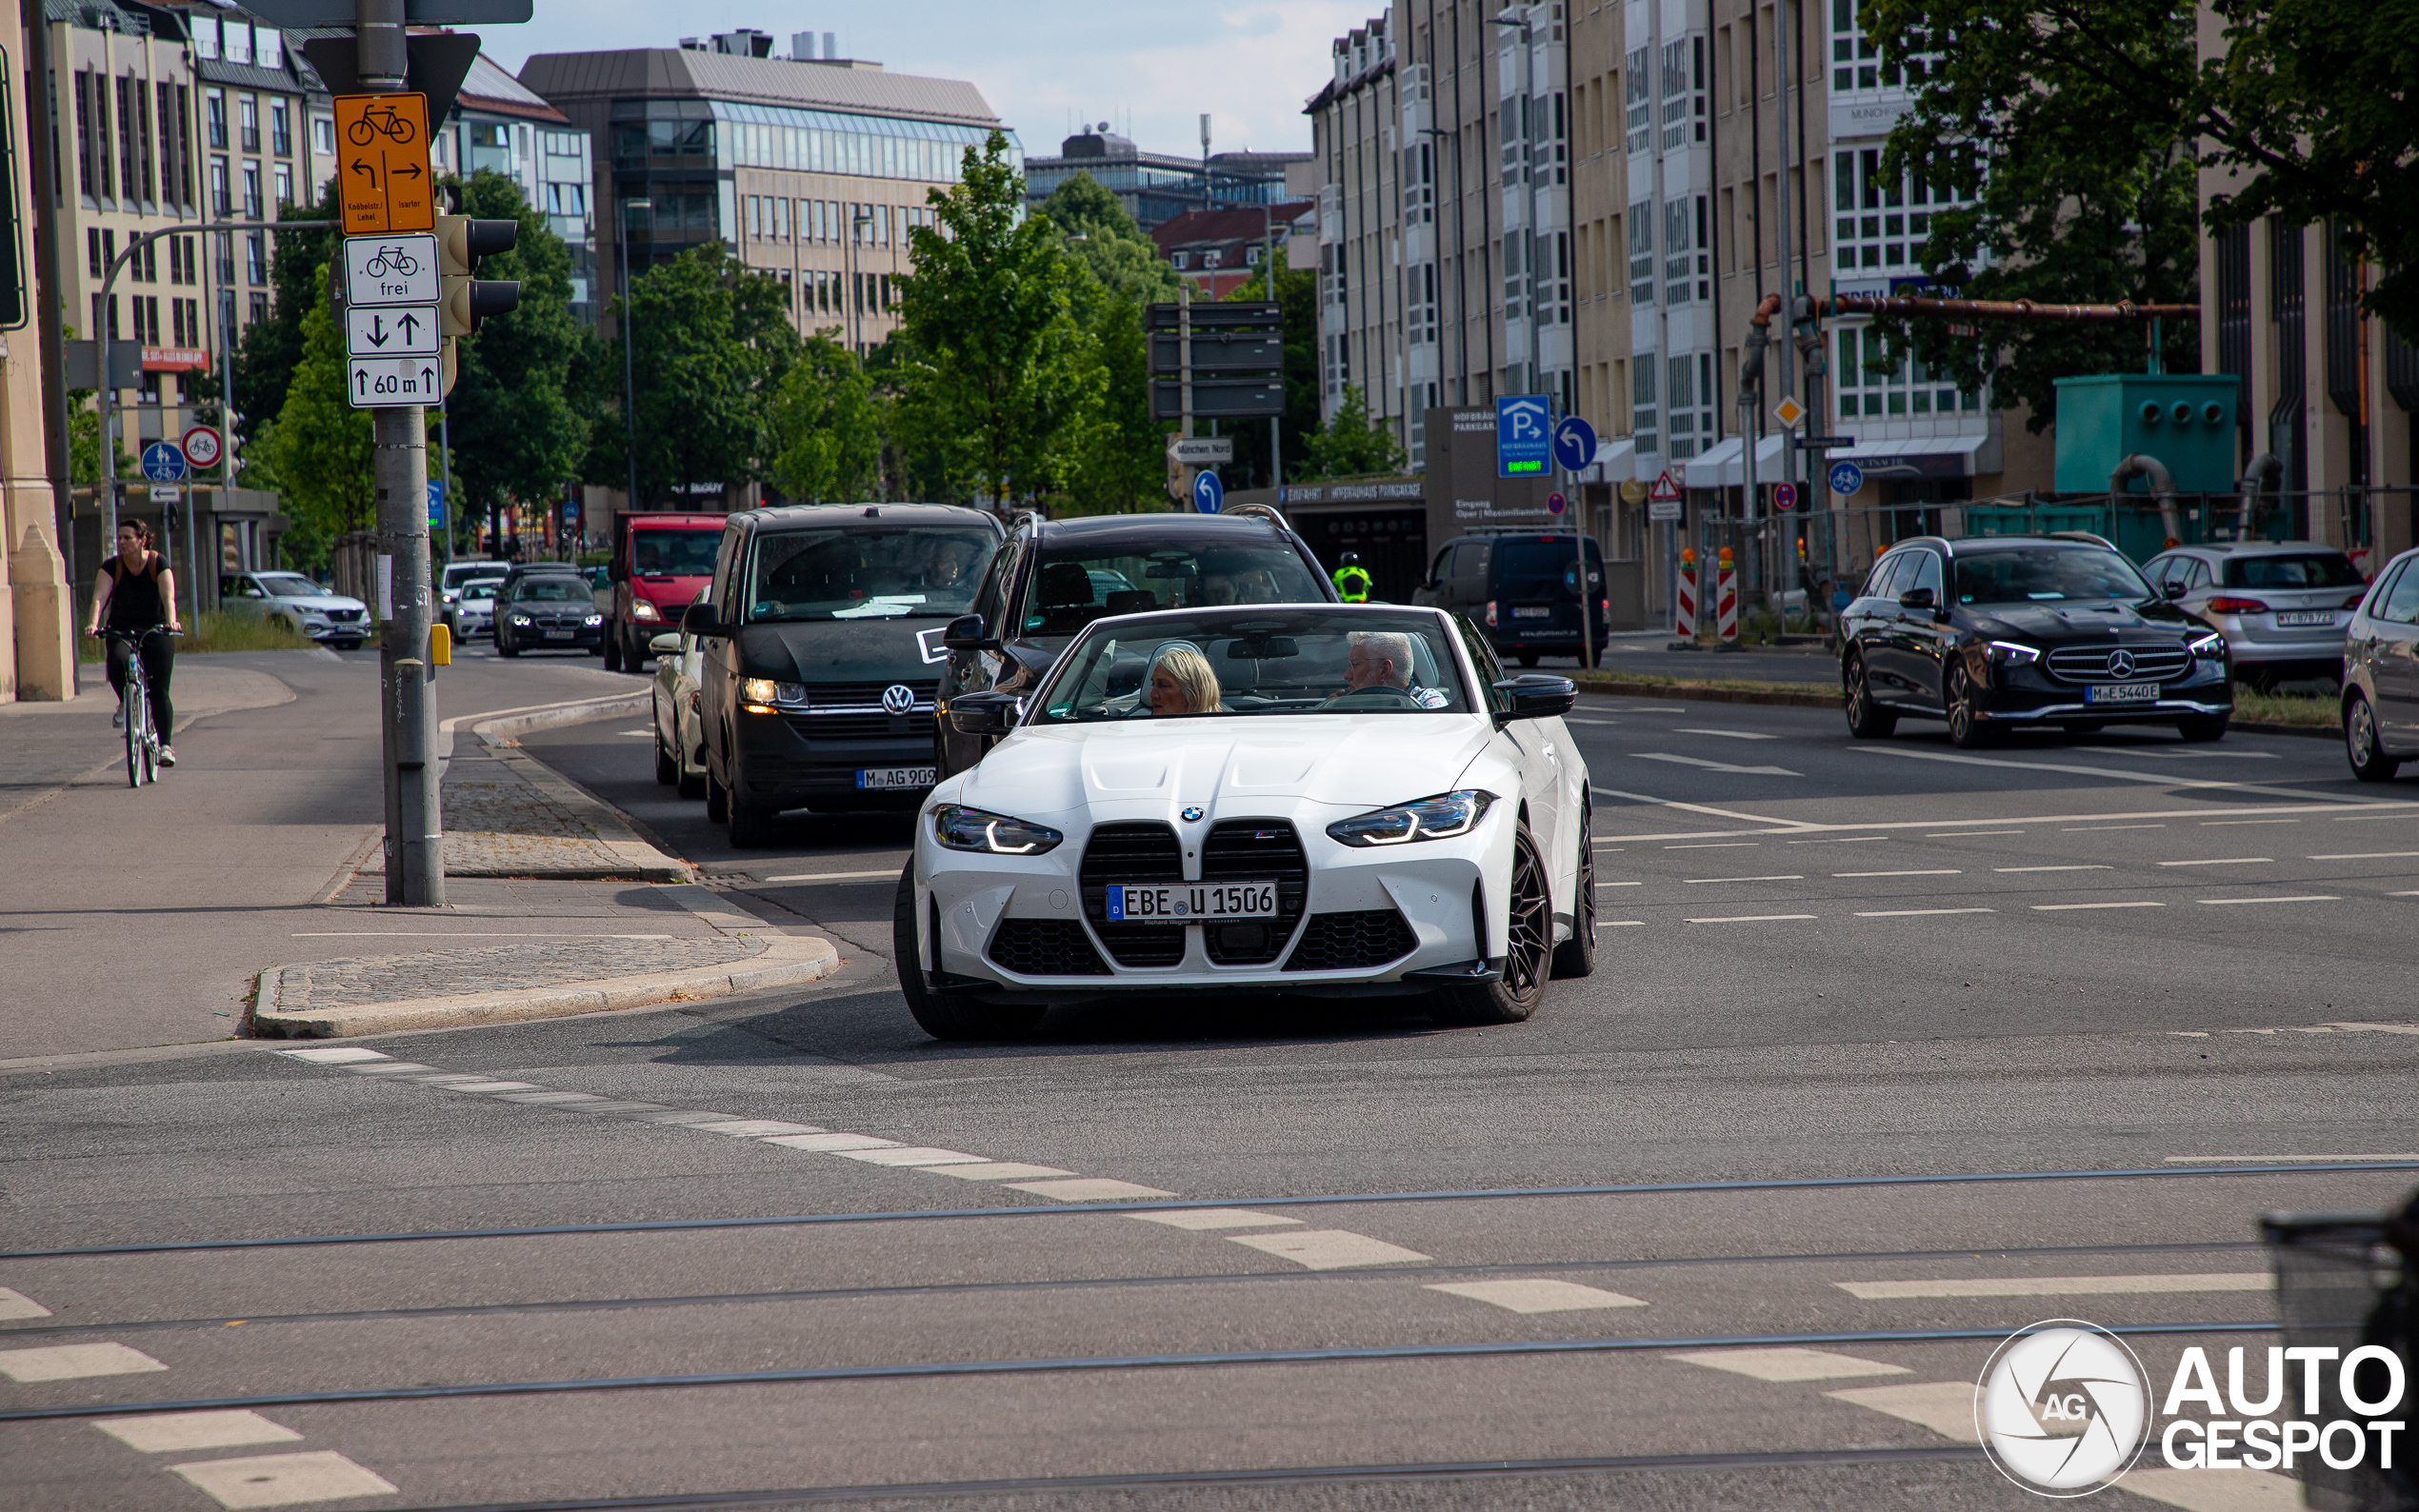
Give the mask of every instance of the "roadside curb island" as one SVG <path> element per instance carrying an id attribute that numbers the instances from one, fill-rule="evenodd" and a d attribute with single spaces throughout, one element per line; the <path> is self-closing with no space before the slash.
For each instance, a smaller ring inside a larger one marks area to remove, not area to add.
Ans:
<path id="1" fill-rule="evenodd" d="M 1569 674 L 1581 691 L 1627 697 L 1652 697 L 1753 706 L 1809 707 L 1836 709 L 1843 706 L 1843 695 L 1824 688 L 1807 687 L 1794 688 L 1780 685 L 1735 686 L 1708 684 L 1668 683 L 1608 676 L 1582 669 Z M 2331 726 L 2237 720 L 2229 726 L 2235 732 L 2340 739 L 2342 732 Z"/>
<path id="2" fill-rule="evenodd" d="M 693 883 L 693 868 L 642 838 L 621 813 L 520 750 L 516 737 L 531 731 L 619 716 L 652 715 L 651 691 L 452 718 L 440 725 L 440 755 L 448 820 L 461 814 L 468 822 L 446 832 L 446 873 L 454 877 L 536 877 L 567 881 L 632 880 L 654 883 Z M 479 746 L 458 756 L 453 752 L 456 734 L 466 724 Z M 455 769 L 457 766 L 494 768 L 475 774 Z"/>

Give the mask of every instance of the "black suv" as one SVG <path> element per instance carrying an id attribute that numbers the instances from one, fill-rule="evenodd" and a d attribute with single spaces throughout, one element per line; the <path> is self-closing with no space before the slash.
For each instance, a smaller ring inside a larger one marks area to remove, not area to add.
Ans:
<path id="1" fill-rule="evenodd" d="M 1251 511 L 1211 515 L 1154 514 L 1022 521 L 994 558 L 968 614 L 947 627 L 940 698 L 943 706 L 959 693 L 986 690 L 1022 692 L 1034 686 L 1078 631 L 1098 618 L 1161 609 L 1269 603 L 1335 603 L 1338 595 L 1305 544 L 1273 511 L 1255 507 Z M 972 767 L 997 737 L 958 734 L 943 720 L 931 746 L 940 777 Z"/>
<path id="2" fill-rule="evenodd" d="M 701 646 L 700 702 L 709 819 L 727 823 L 733 846 L 764 845 L 780 811 L 806 806 L 821 812 L 914 808 L 936 778 L 930 763 L 942 629 L 967 609 L 1003 534 L 994 517 L 980 510 L 927 503 L 768 507 L 730 515 L 717 551 L 707 602 L 689 607 L 683 623 Z"/>
<path id="3" fill-rule="evenodd" d="M 1898 543 L 1883 556 L 1842 619 L 1842 673 L 1849 727 L 1857 738 L 1886 738 L 1902 715 L 1946 719 L 1952 742 L 1963 748 L 1991 745 L 2011 728 L 2052 726 L 2082 734 L 2113 723 L 2172 723 L 2188 742 L 2221 739 L 2232 712 L 2231 674 L 2224 637 L 2166 601 L 2121 552 L 2098 538 L 1990 537 L 1955 540 L 1927 537 Z"/>
<path id="4" fill-rule="evenodd" d="M 1413 594 L 1412 603 L 1453 610 L 1483 626 L 1499 656 L 1534 667 L 1542 655 L 1582 656 L 1582 595 L 1578 587 L 1578 540 L 1571 534 L 1542 533 L 1532 529 L 1465 535 L 1447 542 L 1432 558 L 1429 577 Z M 1601 547 L 1593 538 L 1586 539 L 1589 584 L 1584 602 L 1593 630 L 1589 644 L 1599 663 L 1606 647 L 1609 619 Z"/>
<path id="5" fill-rule="evenodd" d="M 558 649 L 591 653 L 602 645 L 602 618 L 595 609 L 590 582 L 576 567 L 566 563 L 541 563 L 511 567 L 497 591 L 491 624 L 491 636 L 499 656 L 515 657 L 528 649 Z"/>

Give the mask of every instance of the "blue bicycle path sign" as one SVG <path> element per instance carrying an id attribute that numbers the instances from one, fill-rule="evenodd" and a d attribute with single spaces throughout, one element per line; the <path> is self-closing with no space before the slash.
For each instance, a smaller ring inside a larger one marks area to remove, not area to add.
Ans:
<path id="1" fill-rule="evenodd" d="M 1854 462 L 1841 461 L 1832 465 L 1829 471 L 1829 485 L 1834 493 L 1844 496 L 1853 495 L 1861 489 L 1865 479 L 1862 469 Z"/>
<path id="2" fill-rule="evenodd" d="M 183 480 L 189 474 L 186 454 L 175 443 L 158 440 L 146 447 L 141 454 L 141 468 L 145 478 L 157 483 L 171 483 Z"/>

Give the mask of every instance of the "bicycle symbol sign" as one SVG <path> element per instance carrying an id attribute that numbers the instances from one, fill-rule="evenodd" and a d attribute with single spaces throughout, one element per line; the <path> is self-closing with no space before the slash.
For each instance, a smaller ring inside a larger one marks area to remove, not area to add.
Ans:
<path id="1" fill-rule="evenodd" d="M 408 93 L 341 95 L 334 98 L 336 124 L 342 142 L 339 164 L 340 196 L 344 232 L 354 237 L 400 231 L 422 231 L 433 229 L 434 203 L 425 94 Z"/>
<path id="2" fill-rule="evenodd" d="M 343 246 L 346 281 L 346 302 L 353 307 L 434 306 L 441 296 L 436 238 L 430 234 L 411 234 L 348 237 Z"/>

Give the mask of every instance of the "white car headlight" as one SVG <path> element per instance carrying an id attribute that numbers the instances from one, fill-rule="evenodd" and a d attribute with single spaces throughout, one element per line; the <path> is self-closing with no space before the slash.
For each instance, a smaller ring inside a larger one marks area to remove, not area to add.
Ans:
<path id="1" fill-rule="evenodd" d="M 590 627 L 602 624 L 602 615 L 592 613 L 587 616 L 584 623 Z"/>
<path id="2" fill-rule="evenodd" d="M 961 806 L 948 805 L 934 810 L 933 821 L 935 838 L 945 848 L 1002 855 L 1039 855 L 1056 847 L 1065 839 L 1059 831 L 1036 824 Z"/>
<path id="3" fill-rule="evenodd" d="M 1991 662 L 2002 666 L 2029 665 L 2039 661 L 2041 653 L 2038 648 L 2017 643 L 1993 640 L 1987 645 L 1988 657 Z"/>
<path id="4" fill-rule="evenodd" d="M 2222 634 L 2213 631 L 2196 638 L 2188 644 L 2188 649 L 2197 660 L 2222 660 L 2226 653 L 2226 644 Z"/>
<path id="5" fill-rule="evenodd" d="M 778 704 L 799 707 L 809 706 L 810 699 L 807 685 L 761 678 L 750 678 L 743 681 L 742 693 L 747 702 L 759 705 Z"/>
<path id="6" fill-rule="evenodd" d="M 510 616 L 510 622 L 517 626 L 527 626 L 532 623 L 531 617 L 525 613 L 516 613 Z"/>
<path id="7" fill-rule="evenodd" d="M 662 616 L 654 605 L 645 599 L 635 599 L 632 607 L 632 617 L 635 621 L 651 622 L 660 620 Z"/>
<path id="8" fill-rule="evenodd" d="M 1340 843 L 1357 847 L 1388 846 L 1467 835 L 1477 826 L 1497 796 L 1485 790 L 1469 789 L 1446 793 L 1366 813 L 1329 825 L 1326 833 Z"/>

